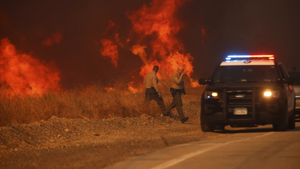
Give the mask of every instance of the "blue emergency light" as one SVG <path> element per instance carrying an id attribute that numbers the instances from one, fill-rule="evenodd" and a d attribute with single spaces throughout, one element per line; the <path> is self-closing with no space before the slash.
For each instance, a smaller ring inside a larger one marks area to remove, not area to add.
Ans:
<path id="1" fill-rule="evenodd" d="M 234 60 L 249 59 L 263 59 L 274 60 L 274 55 L 228 55 L 226 59 L 227 61 Z"/>

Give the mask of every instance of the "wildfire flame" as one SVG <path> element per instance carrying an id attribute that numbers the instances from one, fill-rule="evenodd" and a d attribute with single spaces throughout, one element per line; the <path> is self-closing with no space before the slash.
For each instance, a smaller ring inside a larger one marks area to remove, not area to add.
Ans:
<path id="1" fill-rule="evenodd" d="M 150 6 L 145 5 L 139 10 L 126 13 L 127 17 L 131 22 L 133 26 L 131 32 L 135 33 L 139 38 L 138 42 L 130 48 L 132 53 L 140 57 L 144 64 L 140 69 L 139 73 L 143 78 L 150 72 L 151 72 L 154 65 L 158 65 L 160 68 L 158 78 L 165 81 L 169 81 L 173 73 L 176 72 L 179 66 L 183 66 L 185 69 L 185 74 L 189 77 L 191 87 L 196 87 L 200 86 L 197 81 L 192 79 L 193 67 L 192 63 L 194 59 L 190 54 L 186 52 L 183 44 L 176 36 L 183 27 L 182 23 L 176 16 L 178 9 L 190 0 L 153 0 L 150 4 Z M 102 54 L 104 56 L 108 56 L 112 58 L 112 63 L 116 66 L 118 56 L 117 45 L 124 47 L 119 41 L 119 34 L 115 34 L 115 38 L 116 44 L 111 40 L 106 39 L 101 41 L 103 45 Z M 128 83 L 128 90 L 133 93 L 144 90 L 132 81 Z M 113 27 L 111 20 L 108 28 Z M 128 38 L 126 42 L 131 42 L 134 41 Z M 147 52 L 144 50 L 147 49 Z"/>
<path id="2" fill-rule="evenodd" d="M 145 47 L 146 48 L 148 47 L 145 45 L 142 46 L 138 44 L 136 45 L 134 45 L 131 49 L 132 53 L 139 56 L 146 66 L 147 64 L 148 66 L 147 55 L 145 51 Z"/>
<path id="3" fill-rule="evenodd" d="M 59 70 L 55 67 L 53 63 L 48 64 L 32 57 L 31 55 L 18 53 L 15 48 L 10 42 L 7 38 L 0 40 L 0 84 L 7 86 L 10 90 L 12 94 L 22 94 L 20 95 L 29 94 L 36 94 L 40 95 L 50 90 L 55 91 L 60 90 L 60 74 Z"/>
<path id="4" fill-rule="evenodd" d="M 140 89 L 133 86 L 135 85 L 133 83 L 135 82 L 130 82 L 128 85 L 128 90 L 132 93 L 139 93 L 140 91 Z"/>
<path id="5" fill-rule="evenodd" d="M 112 40 L 108 39 L 101 39 L 102 46 L 103 46 L 100 50 L 102 56 L 107 57 L 109 57 L 111 60 L 111 62 L 116 68 L 118 64 L 117 63 L 119 55 L 118 52 L 118 47 Z"/>
<path id="6" fill-rule="evenodd" d="M 147 36 L 151 36 L 153 40 L 151 42 L 152 53 L 149 59 L 146 59 L 147 55 L 144 50 L 147 46 L 138 44 L 133 46 L 131 50 L 133 54 L 138 55 L 142 59 L 145 64 L 141 69 L 140 74 L 141 76 L 145 77 L 147 73 L 151 72 L 154 65 L 160 66 L 159 78 L 164 79 L 169 79 L 172 74 L 176 71 L 179 66 L 183 66 L 188 77 L 191 77 L 193 70 L 193 64 L 192 66 L 193 57 L 189 53 L 185 53 L 184 45 L 182 43 L 175 35 L 183 28 L 183 24 L 176 18 L 176 13 L 179 7 L 181 7 L 188 0 L 153 0 L 150 7 L 147 7 L 145 4 L 140 10 L 128 13 L 127 15 L 133 25 L 133 31 L 140 35 L 142 42 Z M 194 83 L 192 79 L 191 80 L 192 87 L 197 87 L 199 83 Z"/>
<path id="7" fill-rule="evenodd" d="M 106 87 L 104 88 L 107 92 L 111 92 L 116 90 L 115 89 L 111 87 Z"/>

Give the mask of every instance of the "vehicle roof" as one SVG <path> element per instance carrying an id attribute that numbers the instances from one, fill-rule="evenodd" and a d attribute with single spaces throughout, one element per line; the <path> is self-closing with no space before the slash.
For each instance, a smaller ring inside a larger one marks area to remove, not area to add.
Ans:
<path id="1" fill-rule="evenodd" d="M 275 64 L 274 60 L 234 60 L 230 61 L 224 61 L 219 65 L 222 66 L 250 66 L 263 65 L 267 65 L 267 66 L 271 65 L 275 65 Z"/>

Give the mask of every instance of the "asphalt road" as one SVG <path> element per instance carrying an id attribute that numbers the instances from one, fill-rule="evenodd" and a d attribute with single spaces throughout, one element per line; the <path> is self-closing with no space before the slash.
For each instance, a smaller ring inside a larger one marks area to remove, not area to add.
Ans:
<path id="1" fill-rule="evenodd" d="M 123 162 L 120 162 L 106 169 L 188 169 L 220 169 L 218 168 L 227 169 L 281 169 L 285 168 L 290 169 L 300 169 L 300 120 L 298 119 L 296 130 L 289 130 L 285 132 L 273 132 L 271 126 L 265 126 L 252 129 L 230 130 L 224 132 L 231 133 L 228 137 L 223 137 L 218 139 L 195 142 L 167 148 L 148 154 L 135 157 Z"/>

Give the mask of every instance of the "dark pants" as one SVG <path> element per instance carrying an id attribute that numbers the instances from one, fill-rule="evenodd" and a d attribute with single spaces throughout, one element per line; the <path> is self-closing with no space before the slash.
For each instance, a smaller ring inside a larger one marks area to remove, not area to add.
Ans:
<path id="1" fill-rule="evenodd" d="M 155 89 L 153 88 L 149 88 L 151 89 L 146 89 L 145 96 L 145 102 L 150 102 L 152 100 L 156 101 L 162 112 L 163 113 L 165 113 L 166 108 L 163 100 L 161 96 L 160 98 L 159 96 Z"/>
<path id="2" fill-rule="evenodd" d="M 170 113 L 171 110 L 176 107 L 177 112 L 180 118 L 183 119 L 184 117 L 183 111 L 182 108 L 183 105 L 181 96 L 183 91 L 181 90 L 171 89 L 171 93 L 173 97 L 173 101 L 172 102 L 169 106 L 166 111 L 166 114 Z"/>

